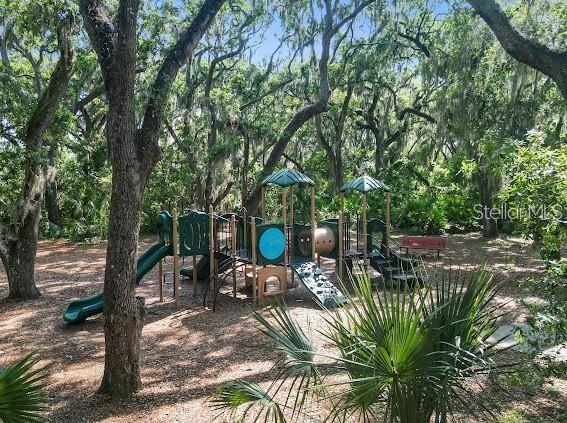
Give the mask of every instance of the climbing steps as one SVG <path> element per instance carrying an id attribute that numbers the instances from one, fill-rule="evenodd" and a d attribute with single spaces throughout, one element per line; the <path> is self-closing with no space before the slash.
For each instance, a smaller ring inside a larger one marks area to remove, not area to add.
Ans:
<path id="1" fill-rule="evenodd" d="M 380 248 L 376 244 L 371 245 L 371 250 L 368 255 L 370 266 L 380 273 L 385 279 L 398 284 L 405 283 L 411 287 L 417 284 L 422 287 L 424 283 L 420 265 L 418 261 L 400 257 L 397 253 L 383 244 L 379 242 Z"/>

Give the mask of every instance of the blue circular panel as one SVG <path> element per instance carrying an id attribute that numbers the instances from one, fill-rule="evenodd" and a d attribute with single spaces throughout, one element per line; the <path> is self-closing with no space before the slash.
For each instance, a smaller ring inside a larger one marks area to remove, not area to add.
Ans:
<path id="1" fill-rule="evenodd" d="M 283 233 L 280 229 L 274 228 L 270 228 L 265 231 L 260 237 L 259 246 L 260 252 L 262 256 L 269 260 L 275 260 L 283 254 L 285 247 L 285 238 Z"/>

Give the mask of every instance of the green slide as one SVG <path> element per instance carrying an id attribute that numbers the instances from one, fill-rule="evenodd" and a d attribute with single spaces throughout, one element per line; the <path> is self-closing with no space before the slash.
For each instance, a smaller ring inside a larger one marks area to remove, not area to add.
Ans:
<path id="1" fill-rule="evenodd" d="M 69 323 L 80 323 L 84 321 L 89 317 L 103 312 L 103 293 L 89 297 L 71 302 L 63 316 L 64 320 Z M 141 256 L 137 261 L 136 284 L 139 284 L 140 280 L 162 259 L 171 254 L 171 246 L 159 243 L 154 245 Z"/>
<path id="2" fill-rule="evenodd" d="M 138 258 L 137 262 L 136 281 L 137 286 L 143 277 L 161 260 L 167 256 L 172 254 L 172 247 L 170 246 L 159 243 L 155 244 L 146 251 L 143 255 Z"/>

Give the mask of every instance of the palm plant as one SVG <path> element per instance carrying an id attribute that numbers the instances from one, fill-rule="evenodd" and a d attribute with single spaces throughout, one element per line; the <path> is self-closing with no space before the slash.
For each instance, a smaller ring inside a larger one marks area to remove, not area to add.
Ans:
<path id="1" fill-rule="evenodd" d="M 285 357 L 279 365 L 275 380 L 265 392 L 260 386 L 241 381 L 234 381 L 221 385 L 211 400 L 213 407 L 222 412 L 228 410 L 233 413 L 246 404 L 243 420 L 252 408 L 256 410 L 256 420 L 263 416 L 281 423 L 289 410 L 292 420 L 298 415 L 302 405 L 310 395 L 327 402 L 330 420 L 349 421 L 353 420 L 374 421 L 378 419 L 401 422 L 443 422 L 459 407 L 471 410 L 476 403 L 476 410 L 493 415 L 494 404 L 477 392 L 472 393 L 470 381 L 477 375 L 498 371 L 503 367 L 495 363 L 494 355 L 504 350 L 497 348 L 499 340 L 491 343 L 487 340 L 494 332 L 499 306 L 490 306 L 496 292 L 492 282 L 492 275 L 484 268 L 479 268 L 470 278 L 454 277 L 449 273 L 443 273 L 428 286 L 412 291 L 406 288 L 395 288 L 377 295 L 373 291 L 368 276 L 360 276 L 353 280 L 354 294 L 349 296 L 348 306 L 339 311 L 322 310 L 328 326 L 324 334 L 334 345 L 338 353 L 332 357 L 333 365 L 317 363 L 316 356 L 322 356 L 292 317 L 283 302 L 268 308 L 269 319 L 256 312 L 252 312 L 264 334 Z M 343 374 L 342 381 L 328 382 L 326 376 L 331 372 Z M 280 401 L 276 398 L 283 385 L 290 392 Z M 296 398 L 292 406 L 288 404 L 292 394 Z M 255 395 L 248 394 L 252 385 Z"/>
<path id="2" fill-rule="evenodd" d="M 46 410 L 47 398 L 44 394 L 43 390 L 46 385 L 44 382 L 46 377 L 45 368 L 37 368 L 37 364 L 39 360 L 35 353 L 31 353 L 16 363 L 5 369 L 0 369 L 0 422 L 7 423 L 38 422 L 46 420 L 41 412 Z"/>

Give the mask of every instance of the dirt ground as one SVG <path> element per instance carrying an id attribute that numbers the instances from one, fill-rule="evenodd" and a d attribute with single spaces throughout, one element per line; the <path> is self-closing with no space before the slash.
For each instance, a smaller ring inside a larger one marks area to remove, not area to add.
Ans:
<path id="1" fill-rule="evenodd" d="M 42 241 L 36 264 L 37 284 L 43 295 L 40 299 L 22 304 L 0 300 L 0 366 L 8 364 L 35 349 L 39 350 L 49 367 L 49 389 L 52 410 L 48 416 L 55 422 L 194 422 L 227 421 L 228 416 L 220 416 L 208 406 L 207 399 L 220 382 L 241 378 L 267 384 L 275 375 L 270 370 L 278 357 L 276 353 L 256 348 L 264 342 L 246 306 L 252 302 L 241 295 L 235 300 L 227 293 L 219 296 L 216 313 L 202 306 L 201 297 L 193 298 L 188 280 L 182 284 L 182 308 L 176 312 L 172 298 L 171 273 L 167 274 L 166 301 L 159 303 L 157 269 L 152 270 L 143 280 L 137 294 L 146 298 L 148 313 L 142 341 L 142 376 L 144 387 L 126 404 L 111 404 L 95 393 L 103 373 L 104 341 L 101 316 L 95 317 L 80 325 L 67 325 L 61 317 L 70 300 L 94 294 L 102 290 L 105 259 L 105 245 L 83 246 L 63 241 Z M 429 271 L 443 267 L 469 271 L 486 260 L 494 271 L 496 282 L 504 282 L 504 288 L 496 300 L 507 303 L 509 313 L 502 323 L 523 323 L 528 315 L 517 301 L 526 296 L 518 287 L 519 278 L 542 273 L 542 263 L 532 258 L 529 245 L 519 238 L 505 237 L 485 242 L 478 234 L 450 235 L 446 251 L 441 260 L 431 257 L 426 260 Z M 530 396 L 506 399 L 504 421 L 518 421 L 515 416 L 527 415 L 538 421 L 558 422 L 560 408 L 567 408 L 567 393 L 563 381 L 558 381 L 558 385 Z M 287 301 L 293 314 L 301 324 L 316 329 L 324 324 L 315 304 L 306 292 L 296 289 L 288 294 Z M 0 298 L 6 298 L 8 289 L 4 271 L 0 268 Z M 319 337 L 319 350 L 329 349 L 330 345 Z M 324 263 L 326 271 L 331 277 L 333 270 L 331 261 Z M 141 254 L 151 244 L 146 240 L 140 246 Z M 165 272 L 171 272 L 172 259 L 167 259 Z M 475 416 L 468 416 L 464 420 L 475 421 Z"/>

